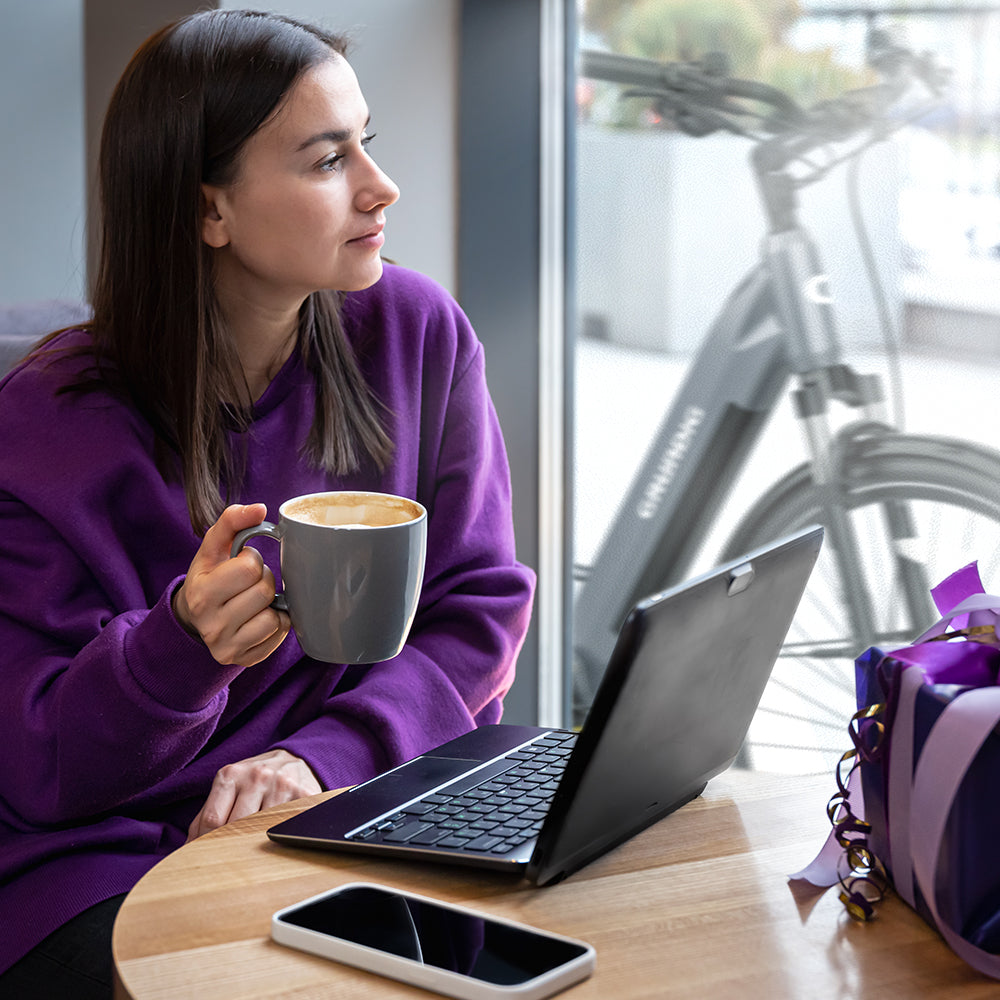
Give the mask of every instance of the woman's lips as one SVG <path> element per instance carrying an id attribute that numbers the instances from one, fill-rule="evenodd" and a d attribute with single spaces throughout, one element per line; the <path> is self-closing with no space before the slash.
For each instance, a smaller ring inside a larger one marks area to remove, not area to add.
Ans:
<path id="1" fill-rule="evenodd" d="M 348 243 L 352 245 L 367 249 L 378 249 L 384 244 L 385 240 L 382 224 L 369 230 L 360 236 L 352 239 Z"/>

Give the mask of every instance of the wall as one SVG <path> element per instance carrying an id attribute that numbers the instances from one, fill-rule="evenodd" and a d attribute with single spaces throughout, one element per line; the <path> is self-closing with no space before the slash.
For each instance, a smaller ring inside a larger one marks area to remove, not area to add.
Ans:
<path id="1" fill-rule="evenodd" d="M 0 36 L 0 119 L 3 123 L 3 154 L 0 158 L 0 305 L 40 298 L 80 298 L 84 293 L 85 208 L 82 43 L 83 0 L 47 0 L 43 3 L 11 3 L 4 7 L 4 26 Z"/>

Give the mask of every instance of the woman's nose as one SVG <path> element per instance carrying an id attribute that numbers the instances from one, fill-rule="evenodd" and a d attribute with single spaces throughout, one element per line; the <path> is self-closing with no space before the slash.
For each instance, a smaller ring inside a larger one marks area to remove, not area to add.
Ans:
<path id="1" fill-rule="evenodd" d="M 360 186 L 358 194 L 360 208 L 367 211 L 377 207 L 386 207 L 398 200 L 400 193 L 399 188 L 375 162 L 370 157 L 367 161 L 368 171 L 364 183 Z"/>

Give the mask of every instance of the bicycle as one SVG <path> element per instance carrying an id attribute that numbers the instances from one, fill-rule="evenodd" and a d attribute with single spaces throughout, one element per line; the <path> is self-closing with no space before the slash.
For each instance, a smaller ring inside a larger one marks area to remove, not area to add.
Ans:
<path id="1" fill-rule="evenodd" d="M 627 86 L 626 97 L 648 100 L 682 132 L 697 137 L 723 130 L 752 140 L 750 160 L 768 226 L 758 263 L 731 292 L 698 351 L 587 573 L 582 576 L 574 604 L 574 721 L 583 720 L 624 616 L 636 600 L 683 580 L 787 384 L 804 430 L 808 459 L 778 481 L 747 509 L 717 560 L 728 560 L 810 522 L 826 526 L 826 545 L 758 712 L 739 763 L 750 767 L 769 750 L 815 752 L 809 767 L 827 772 L 844 749 L 845 728 L 853 709 L 853 658 L 871 644 L 889 648 L 906 643 L 937 617 L 928 590 L 949 572 L 1000 545 L 1000 452 L 963 440 L 903 433 L 888 416 L 882 377 L 856 371 L 843 356 L 819 251 L 798 218 L 797 192 L 938 104 L 945 77 L 930 56 L 912 54 L 878 32 L 870 36 L 870 60 L 881 80 L 805 109 L 776 87 L 729 77 L 725 58 L 715 55 L 689 63 L 661 63 L 601 52 L 583 52 L 581 75 Z M 917 89 L 922 95 L 910 118 L 900 118 L 899 103 Z M 851 416 L 844 426 L 834 427 L 834 403 Z"/>

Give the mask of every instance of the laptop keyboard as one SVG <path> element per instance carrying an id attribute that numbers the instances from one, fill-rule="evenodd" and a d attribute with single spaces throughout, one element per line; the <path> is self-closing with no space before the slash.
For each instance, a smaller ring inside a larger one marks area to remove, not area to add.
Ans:
<path id="1" fill-rule="evenodd" d="M 380 817 L 345 838 L 356 841 L 454 849 L 502 856 L 537 836 L 576 739 L 575 732 L 553 731 L 436 791 L 412 802 L 391 815 Z"/>

